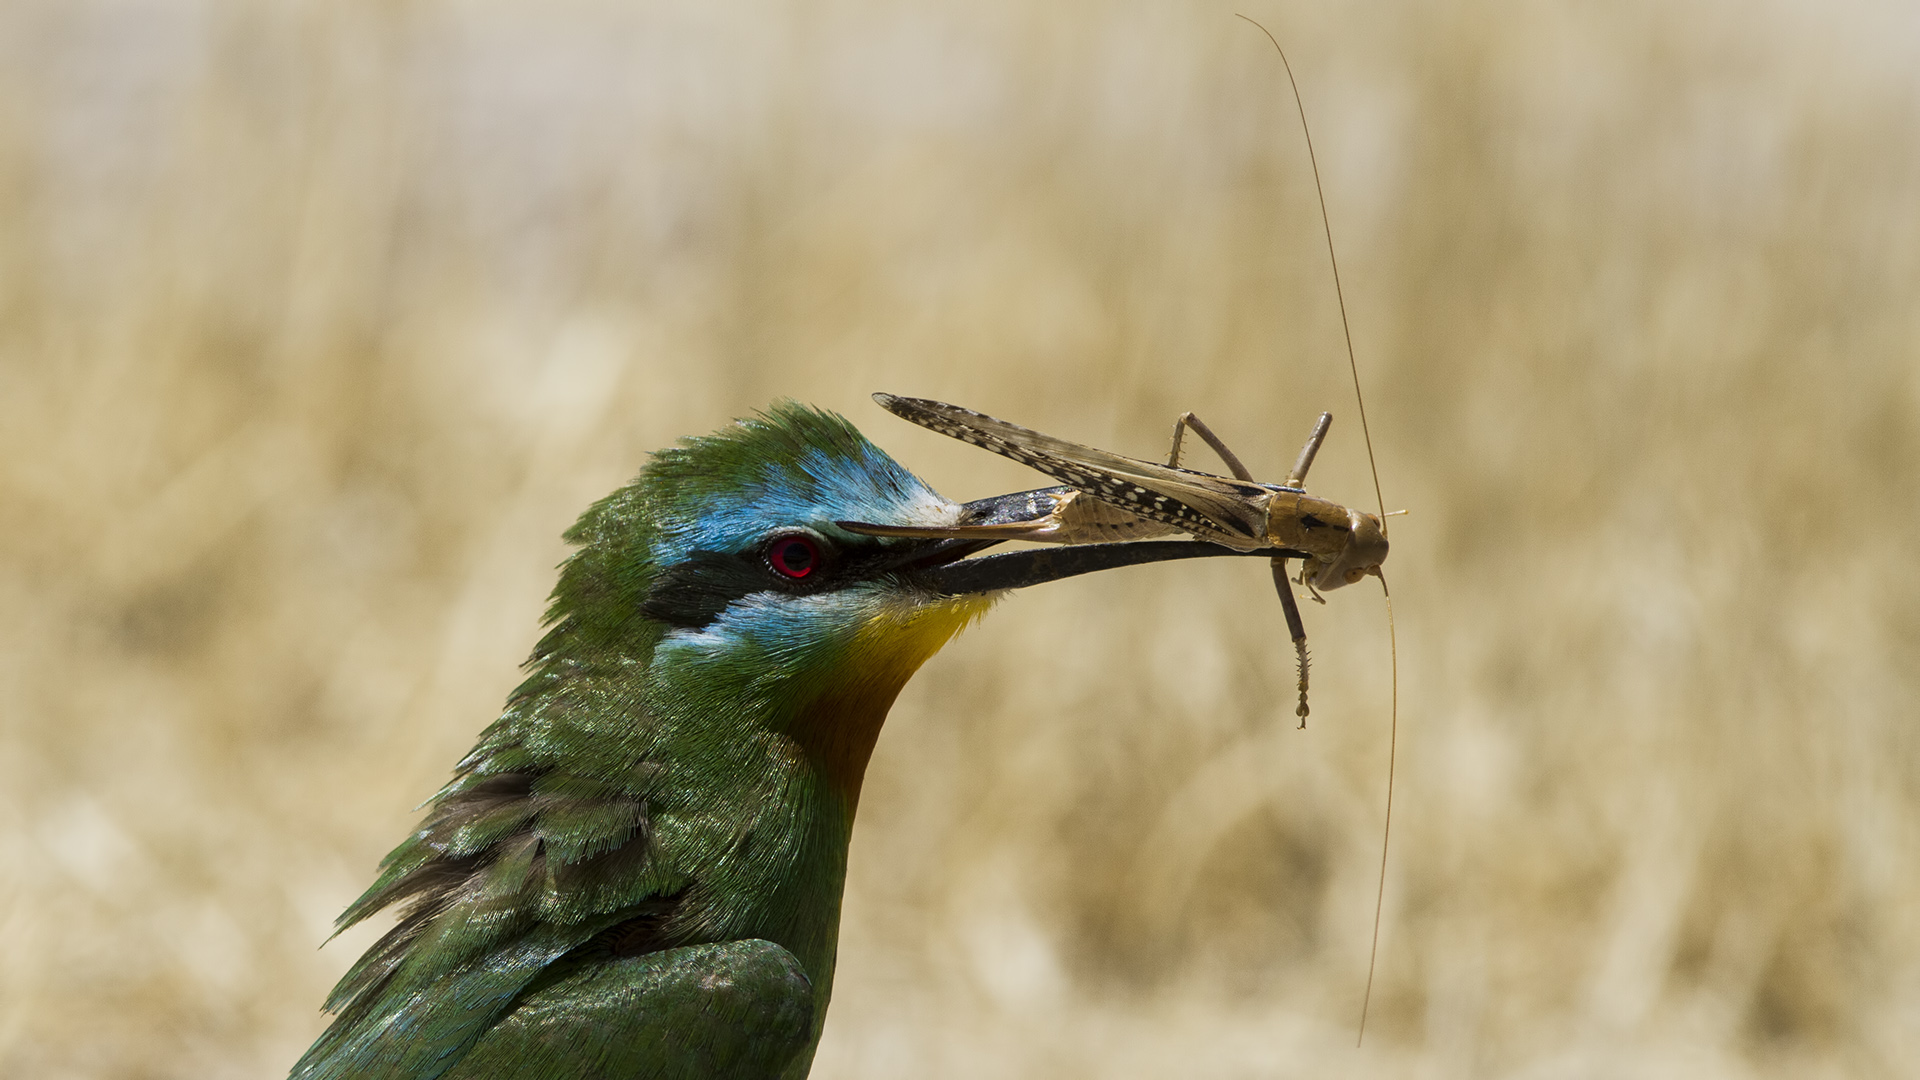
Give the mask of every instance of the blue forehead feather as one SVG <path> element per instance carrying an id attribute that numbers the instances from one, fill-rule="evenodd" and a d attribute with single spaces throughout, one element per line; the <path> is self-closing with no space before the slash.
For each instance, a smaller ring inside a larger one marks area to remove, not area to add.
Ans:
<path id="1" fill-rule="evenodd" d="M 713 435 L 691 438 L 655 454 L 640 480 L 656 526 L 651 553 L 656 565 L 670 565 L 696 550 L 736 552 L 751 548 L 770 532 L 799 525 L 834 533 L 833 520 L 942 524 L 951 522 L 957 508 L 865 438 L 843 416 L 784 400 Z"/>

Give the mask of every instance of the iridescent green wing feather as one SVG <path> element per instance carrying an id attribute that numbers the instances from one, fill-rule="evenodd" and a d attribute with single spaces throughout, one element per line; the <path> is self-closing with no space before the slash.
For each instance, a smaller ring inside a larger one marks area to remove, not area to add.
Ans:
<path id="1" fill-rule="evenodd" d="M 678 948 L 605 963 L 558 966 L 527 989 L 509 1013 L 490 1028 L 456 1066 L 444 1074 L 446 1080 L 572 1080 L 603 1077 L 667 1080 L 770 1080 L 781 1075 L 809 1044 L 814 1016 L 813 990 L 797 959 L 783 947 L 763 940 L 746 940 Z"/>
<path id="2" fill-rule="evenodd" d="M 389 857 L 382 878 L 342 917 L 343 928 L 391 904 L 409 905 L 400 922 L 350 969 L 327 1004 L 338 1019 L 293 1070 L 299 1080 L 391 1077 L 395 1080 L 427 1080 L 441 1075 L 467 1052 L 551 966 L 633 923 L 662 925 L 661 909 L 684 885 L 661 873 L 649 856 L 644 792 L 555 769 L 534 771 L 507 746 L 499 757 L 520 771 L 490 772 L 490 758 L 443 791 L 425 825 Z"/>

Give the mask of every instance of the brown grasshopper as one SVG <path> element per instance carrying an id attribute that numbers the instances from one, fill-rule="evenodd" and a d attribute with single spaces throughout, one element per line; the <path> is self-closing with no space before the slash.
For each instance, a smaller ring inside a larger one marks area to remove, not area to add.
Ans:
<path id="1" fill-rule="evenodd" d="M 1261 483 L 1194 413 L 1184 413 L 1175 423 L 1172 448 L 1166 465 L 1123 456 L 1047 435 L 980 413 L 933 400 L 874 394 L 877 403 L 906 420 L 1016 460 L 1064 482 L 1066 487 L 1021 493 L 1028 502 L 1051 500 L 1052 509 L 1027 510 L 1012 521 L 986 521 L 942 533 L 988 540 L 1022 540 L 1069 545 L 1150 538 L 1181 533 L 1243 553 L 1270 552 L 1274 578 L 1297 655 L 1299 674 L 1297 715 L 1304 727 L 1308 706 L 1309 659 L 1305 630 L 1285 568 L 1288 558 L 1301 559 L 1300 582 L 1318 602 L 1321 594 L 1379 573 L 1389 546 L 1379 517 L 1308 494 L 1301 486 L 1331 422 L 1331 414 L 1323 413 L 1284 484 Z M 1179 467 L 1183 437 L 1190 428 L 1217 452 L 1234 476 L 1226 477 Z M 859 524 L 858 531 L 879 535 L 910 535 L 914 529 Z"/>
<path id="2" fill-rule="evenodd" d="M 1321 594 L 1373 575 L 1381 581 L 1393 668 L 1385 810 L 1372 938 L 1356 1044 L 1363 1043 L 1379 945 L 1391 827 L 1398 723 L 1398 673 L 1391 598 L 1381 567 L 1388 553 L 1384 501 L 1377 516 L 1307 494 L 1302 485 L 1332 419 L 1323 412 L 1283 485 L 1262 484 L 1203 422 L 1190 412 L 1177 419 L 1166 465 L 1127 457 L 1053 437 L 945 403 L 875 393 L 877 403 L 907 420 L 1022 462 L 1066 484 L 968 505 L 968 520 L 931 535 L 994 542 L 1014 539 L 1062 544 L 1060 565 L 1036 572 L 1043 581 L 1113 565 L 1188 557 L 1222 549 L 1245 554 L 1268 554 L 1299 664 L 1299 702 L 1295 712 L 1306 726 L 1309 659 L 1304 628 L 1286 571 L 1287 559 L 1301 559 L 1299 581 L 1319 603 Z M 1330 266 L 1370 467 L 1373 453 L 1329 216 L 1305 110 L 1291 67 L 1277 38 L 1257 21 L 1241 14 L 1268 38 L 1281 59 L 1299 116 L 1319 201 Z M 1228 466 L 1232 478 L 1180 468 L 1181 442 L 1189 428 L 1201 436 Z M 840 526 L 873 535 L 916 535 L 913 531 L 842 521 Z M 1186 532 L 1197 541 L 1166 544 L 1148 538 Z M 1379 500 L 1380 486 L 1376 468 L 1373 483 Z M 963 560 L 957 567 L 991 560 Z"/>

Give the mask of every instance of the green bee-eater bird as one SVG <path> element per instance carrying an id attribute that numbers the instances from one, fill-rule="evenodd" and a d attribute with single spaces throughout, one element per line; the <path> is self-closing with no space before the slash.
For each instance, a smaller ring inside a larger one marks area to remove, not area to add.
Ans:
<path id="1" fill-rule="evenodd" d="M 945 500 L 834 414 L 782 403 L 763 415 L 655 454 L 635 481 L 591 507 L 565 536 L 577 549 L 563 565 L 529 675 L 435 798 L 423 824 L 385 859 L 380 877 L 338 920 L 342 929 L 397 904 L 400 921 L 347 972 L 325 1005 L 337 1018 L 291 1071 L 296 1080 L 479 1078 L 798 1078 L 808 1073 L 830 995 L 850 832 L 868 758 L 891 702 L 914 671 L 1006 589 L 1113 566 L 1233 551 L 1192 540 L 1090 545 L 967 558 L 1024 524 L 1056 520 L 1075 493 L 1060 487 L 961 504 Z"/>

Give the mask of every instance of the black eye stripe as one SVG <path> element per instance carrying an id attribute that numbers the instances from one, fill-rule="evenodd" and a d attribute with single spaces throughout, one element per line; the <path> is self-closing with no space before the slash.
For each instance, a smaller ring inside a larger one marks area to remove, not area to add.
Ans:
<path id="1" fill-rule="evenodd" d="M 643 616 L 674 628 L 699 629 L 708 626 L 732 603 L 756 594 L 803 596 L 825 593 L 868 578 L 898 564 L 901 551 L 897 544 L 878 542 L 836 546 L 815 532 L 796 530 L 776 534 L 742 553 L 694 551 L 680 562 L 662 569 L 639 607 Z M 803 569 L 796 557 L 809 558 Z"/>
<path id="2" fill-rule="evenodd" d="M 685 560 L 663 569 L 653 582 L 641 606 L 641 613 L 648 618 L 676 628 L 696 629 L 708 625 L 730 604 L 746 596 L 772 588 L 772 573 L 756 551 L 750 557 L 710 551 L 694 551 Z"/>

